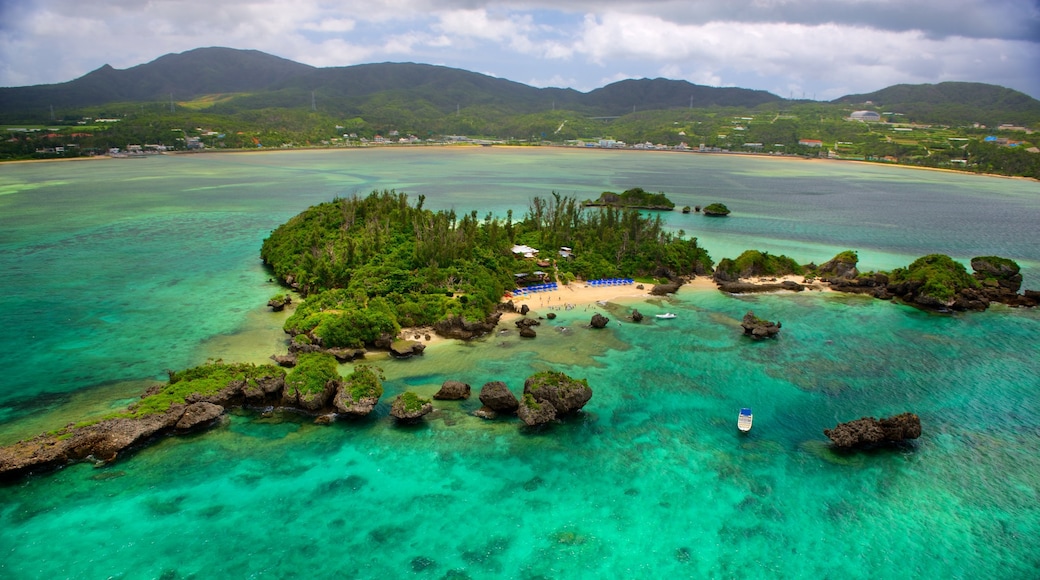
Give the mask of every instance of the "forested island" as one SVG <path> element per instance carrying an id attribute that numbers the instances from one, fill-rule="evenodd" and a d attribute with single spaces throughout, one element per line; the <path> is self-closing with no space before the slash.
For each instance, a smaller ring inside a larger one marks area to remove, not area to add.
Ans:
<path id="1" fill-rule="evenodd" d="M 637 209 L 670 211 L 674 209 L 675 204 L 662 192 L 652 194 L 639 187 L 626 190 L 620 194 L 604 191 L 596 201 L 586 200 L 581 203 L 585 207 L 619 207 Z"/>
<path id="2" fill-rule="evenodd" d="M 649 217 L 632 208 L 604 207 L 587 210 L 572 197 L 533 198 L 524 218 L 514 221 L 511 211 L 503 218 L 424 209 L 423 195 L 412 205 L 405 194 L 386 190 L 328 202 L 309 208 L 272 232 L 262 245 L 261 256 L 277 279 L 306 298 L 283 325 L 295 354 L 287 370 L 277 366 L 216 362 L 169 374 L 169 380 L 148 390 L 135 404 L 97 419 L 73 424 L 0 449 L 0 477 L 16 477 L 86 459 L 105 464 L 161 435 L 186 433 L 212 426 L 230 407 L 281 408 L 315 416 L 317 422 L 369 416 L 383 395 L 381 370 L 359 362 L 347 377 L 340 376 L 336 362 L 361 357 L 368 348 L 389 349 L 402 327 L 429 326 L 443 336 L 467 340 L 495 329 L 508 293 L 532 278 L 535 269 L 564 285 L 581 281 L 634 275 L 655 283 L 654 294 L 675 292 L 688 278 L 711 275 L 722 292 L 799 291 L 819 281 L 838 291 L 862 293 L 932 311 L 983 310 L 994 302 L 1026 307 L 1040 304 L 1040 291 L 1020 291 L 1022 277 L 1015 261 L 991 255 L 971 259 L 972 273 L 947 255 L 931 254 L 890 272 L 859 272 L 857 252 L 845 251 L 822 264 L 801 265 L 789 257 L 751 250 L 715 263 L 694 237 L 664 231 L 660 216 Z M 516 415 L 528 426 L 542 425 L 579 410 L 593 395 L 588 383 L 554 371 L 530 376 L 519 399 L 501 382 L 490 380 L 481 391 L 483 407 L 477 416 Z M 432 410 L 432 403 L 406 390 L 392 402 L 390 415 L 400 422 L 417 421 Z M 469 385 L 453 394 L 435 398 L 453 399 L 469 397 Z M 288 298 L 283 294 L 270 301 L 283 307 Z M 537 247 L 549 255 L 533 257 Z"/>

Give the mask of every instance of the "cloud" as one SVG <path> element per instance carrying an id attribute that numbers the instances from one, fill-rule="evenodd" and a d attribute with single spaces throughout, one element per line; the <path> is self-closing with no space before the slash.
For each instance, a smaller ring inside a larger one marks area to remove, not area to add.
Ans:
<path id="1" fill-rule="evenodd" d="M 31 0 L 22 2 L 0 0 L 0 87 L 66 81 L 106 64 L 125 69 L 167 54 L 209 45 L 256 49 L 315 66 L 337 66 L 395 60 L 436 63 L 475 71 L 494 70 L 502 77 L 543 86 L 563 83 L 585 91 L 622 78 L 663 76 L 718 86 L 734 85 L 768 90 L 777 94 L 834 98 L 850 92 L 867 92 L 895 84 L 961 80 L 996 83 L 1040 95 L 1040 2 L 1027 0 L 632 0 L 342 0 Z"/>

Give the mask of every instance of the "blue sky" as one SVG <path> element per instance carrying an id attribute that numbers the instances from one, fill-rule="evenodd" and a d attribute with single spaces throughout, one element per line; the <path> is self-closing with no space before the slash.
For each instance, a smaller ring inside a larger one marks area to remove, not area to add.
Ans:
<path id="1" fill-rule="evenodd" d="M 587 91 L 621 79 L 666 77 L 711 86 L 734 86 L 766 90 L 781 96 L 830 100 L 846 94 L 874 91 L 897 83 L 984 82 L 1010 87 L 1040 99 L 1040 0 L 569 0 L 489 1 L 485 0 L 0 0 L 0 87 L 70 81 L 105 64 L 126 69 L 169 53 L 207 46 L 255 49 L 314 66 L 342 66 L 374 62 L 420 62 L 461 68 L 537 86 L 561 86 Z"/>

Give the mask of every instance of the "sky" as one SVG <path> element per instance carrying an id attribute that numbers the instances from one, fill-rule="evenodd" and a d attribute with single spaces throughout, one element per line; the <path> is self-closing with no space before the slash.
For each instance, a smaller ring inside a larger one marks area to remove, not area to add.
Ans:
<path id="1" fill-rule="evenodd" d="M 0 86 L 22 86 L 70 81 L 106 64 L 122 70 L 168 54 L 211 46 L 258 50 L 321 68 L 378 62 L 418 62 L 464 69 L 540 87 L 570 87 L 585 92 L 623 79 L 665 77 L 710 86 L 731 86 L 765 90 L 782 97 L 831 100 L 847 94 L 867 93 L 900 83 L 981 82 L 1013 88 L 1040 99 L 1040 0 L 285 0 L 0 0 Z"/>

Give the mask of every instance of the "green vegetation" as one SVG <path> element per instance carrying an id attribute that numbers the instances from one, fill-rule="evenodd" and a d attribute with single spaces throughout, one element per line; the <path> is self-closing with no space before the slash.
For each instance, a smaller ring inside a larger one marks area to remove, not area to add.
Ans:
<path id="1" fill-rule="evenodd" d="M 337 370 L 337 361 L 332 355 L 324 353 L 303 353 L 298 356 L 296 364 L 288 374 L 285 380 L 287 391 L 294 389 L 302 396 L 308 396 L 322 393 L 326 388 L 327 382 L 341 378 Z"/>
<path id="2" fill-rule="evenodd" d="M 424 405 L 432 403 L 429 399 L 424 399 L 410 391 L 403 392 L 398 398 L 404 406 L 404 410 L 409 413 L 412 413 L 420 411 Z"/>
<path id="3" fill-rule="evenodd" d="M 216 394 L 233 381 L 245 381 L 254 386 L 257 380 L 264 377 L 280 377 L 285 375 L 285 371 L 274 365 L 232 364 L 215 362 L 177 372 L 170 372 L 168 383 L 156 392 L 129 406 L 127 410 L 118 412 L 104 418 L 140 418 L 147 415 L 167 412 L 172 404 L 185 404 L 185 398 L 196 393 L 204 396 Z"/>
<path id="4" fill-rule="evenodd" d="M 531 409 L 536 411 L 541 409 L 541 405 L 534 397 L 531 392 L 525 392 L 522 396 L 522 401 L 525 406 Z"/>
<path id="5" fill-rule="evenodd" d="M 981 270 L 976 268 L 975 273 L 975 278 L 983 280 L 999 280 L 1018 275 L 1020 271 L 1020 267 L 1018 263 L 1011 259 L 995 256 L 983 256 L 972 258 L 971 263 L 974 269 L 978 262 L 987 264 L 996 270 L 987 269 Z"/>
<path id="6" fill-rule="evenodd" d="M 804 268 L 791 258 L 783 255 L 777 256 L 755 250 L 746 250 L 736 260 L 725 258 L 719 261 L 715 271 L 725 273 L 730 279 L 770 276 L 798 275 L 804 273 Z"/>
<path id="7" fill-rule="evenodd" d="M 358 364 L 354 366 L 354 371 L 345 378 L 345 386 L 354 401 L 358 401 L 364 398 L 373 398 L 377 399 L 381 397 L 383 393 L 381 370 L 377 367 L 373 367 L 365 364 Z"/>
<path id="8" fill-rule="evenodd" d="M 562 245 L 573 248 L 573 257 L 557 260 L 554 274 L 562 281 L 629 275 L 648 275 L 663 267 L 679 275 L 710 272 L 713 264 L 705 251 L 683 233 L 665 232 L 660 217 L 649 218 L 632 209 L 611 207 L 586 211 L 575 200 L 554 193 L 550 199 L 534 198 L 523 220 L 515 222 L 510 211 L 504 221 L 489 214 L 479 221 L 476 211 L 459 217 L 453 212 L 423 210 L 423 195 L 413 207 L 404 194 L 385 191 L 313 206 L 276 229 L 264 242 L 260 254 L 279 279 L 299 289 L 307 298 L 285 322 L 285 330 L 293 335 L 308 334 L 326 347 L 362 347 L 386 335 L 395 336 L 402 326 L 430 325 L 453 316 L 479 321 L 489 316 L 506 291 L 515 289 L 515 273 L 528 274 L 539 268 L 534 260 L 519 259 L 510 251 L 514 243 L 530 244 L 551 257 Z"/>
<path id="9" fill-rule="evenodd" d="M 726 216 L 731 213 L 727 206 L 721 203 L 713 203 L 703 208 L 703 213 L 708 216 Z"/>
<path id="10" fill-rule="evenodd" d="M 941 302 L 949 302 L 962 290 L 966 288 L 978 288 L 978 283 L 967 271 L 965 267 L 948 256 L 940 254 L 931 254 L 918 259 L 906 268 L 900 268 L 890 272 L 890 283 L 898 284 L 907 283 L 920 285 L 919 295 L 929 297 Z"/>
<path id="11" fill-rule="evenodd" d="M 583 387 L 588 387 L 587 379 L 575 379 L 562 372 L 556 371 L 541 371 L 529 377 L 525 382 L 528 393 L 525 397 L 531 394 L 537 394 L 539 390 L 547 386 L 552 386 L 565 391 Z"/>
<path id="12" fill-rule="evenodd" d="M 600 206 L 613 206 L 639 209 L 662 210 L 673 210 L 675 204 L 667 198 L 663 192 L 652 194 L 647 192 L 642 188 L 638 187 L 627 190 L 619 195 L 610 191 L 603 192 L 596 201 L 585 200 L 582 205 L 587 207 Z"/>

